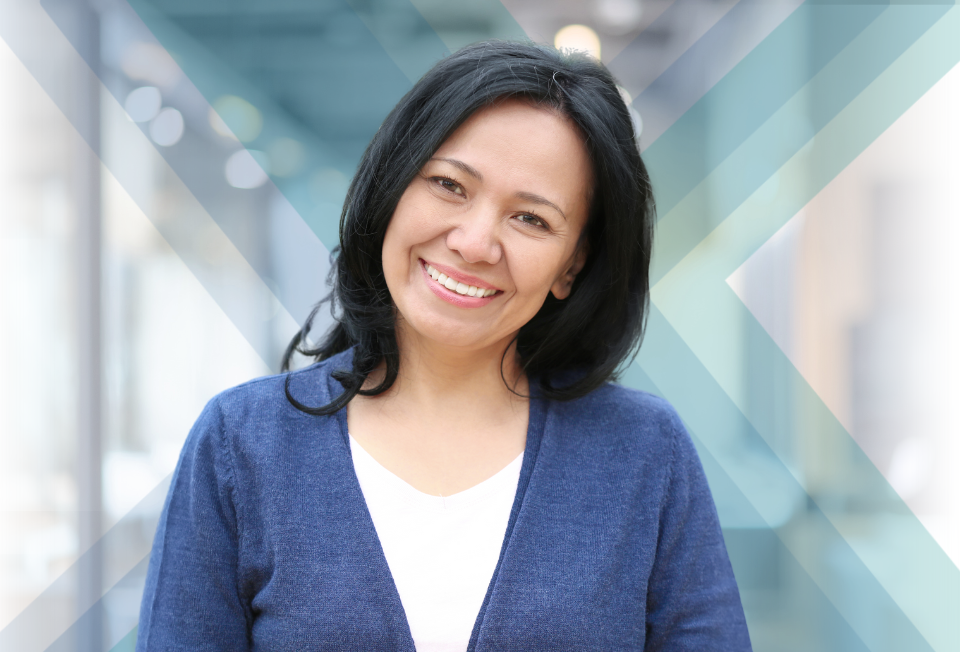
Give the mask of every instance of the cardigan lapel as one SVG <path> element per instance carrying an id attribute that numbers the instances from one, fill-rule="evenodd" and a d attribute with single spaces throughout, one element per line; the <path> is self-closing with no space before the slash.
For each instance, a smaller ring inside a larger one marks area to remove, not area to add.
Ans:
<path id="1" fill-rule="evenodd" d="M 477 652 L 482 626 L 509 546 L 514 528 L 520 513 L 539 453 L 549 402 L 536 396 L 536 388 L 531 382 L 531 398 L 529 404 L 528 428 L 525 451 L 516 493 L 497 564 L 476 620 L 466 652 Z"/>
<path id="2" fill-rule="evenodd" d="M 342 408 L 335 415 L 341 436 L 339 443 L 343 444 L 342 454 L 344 458 L 345 473 L 348 477 L 347 481 L 356 500 L 356 509 L 363 514 L 363 544 L 375 551 L 370 559 L 371 569 L 381 580 L 378 585 L 385 588 L 387 595 L 382 596 L 386 600 L 380 601 L 374 596 L 370 603 L 379 605 L 387 622 L 393 623 L 400 631 L 396 632 L 400 639 L 401 648 L 390 648 L 390 652 L 415 652 L 415 646 L 403 606 L 395 583 L 357 478 L 353 463 L 346 418 L 346 408 Z"/>
<path id="3" fill-rule="evenodd" d="M 371 596 L 370 604 L 379 606 L 386 622 L 391 623 L 397 629 L 395 642 L 390 648 L 384 648 L 384 652 L 415 652 L 415 646 L 409 626 L 395 582 L 389 568 L 383 549 L 356 475 L 349 439 L 346 406 L 337 412 L 334 416 L 338 431 L 337 445 L 341 447 L 339 451 L 346 482 L 355 500 L 355 508 L 358 513 L 362 513 L 363 540 L 358 543 L 367 547 L 371 552 L 370 564 L 371 570 L 380 580 L 377 585 L 383 588 L 387 595 Z M 338 381 L 327 375 L 328 401 L 343 391 Z M 341 368 L 351 368 L 353 349 L 334 357 Z"/>

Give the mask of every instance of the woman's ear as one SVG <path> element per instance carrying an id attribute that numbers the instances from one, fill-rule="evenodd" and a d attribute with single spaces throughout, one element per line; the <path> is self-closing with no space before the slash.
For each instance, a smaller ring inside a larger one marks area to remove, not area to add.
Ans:
<path id="1" fill-rule="evenodd" d="M 579 244 L 567 268 L 551 287 L 551 291 L 558 300 L 566 299 L 570 294 L 573 283 L 577 275 L 584 268 L 588 253 L 588 248 L 586 238 Z"/>

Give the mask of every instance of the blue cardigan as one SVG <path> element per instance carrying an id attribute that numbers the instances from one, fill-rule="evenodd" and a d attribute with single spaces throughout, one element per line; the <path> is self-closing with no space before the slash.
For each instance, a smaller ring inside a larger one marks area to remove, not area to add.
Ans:
<path id="1" fill-rule="evenodd" d="M 751 649 L 743 612 L 714 507 L 696 452 L 675 411 L 660 398 L 609 384 L 571 403 L 531 399 L 528 433 L 519 484 L 498 563 L 473 630 L 470 651 L 687 650 L 732 652 Z M 314 417 L 295 410 L 285 398 L 283 375 L 255 380 L 220 394 L 208 404 L 187 438 L 157 530 L 141 610 L 137 650 L 260 650 L 415 651 L 404 612 L 353 469 L 344 410 L 331 417 Z M 350 352 L 291 374 L 291 393 L 303 403 L 325 404 L 342 390 L 330 372 L 350 365 Z"/>

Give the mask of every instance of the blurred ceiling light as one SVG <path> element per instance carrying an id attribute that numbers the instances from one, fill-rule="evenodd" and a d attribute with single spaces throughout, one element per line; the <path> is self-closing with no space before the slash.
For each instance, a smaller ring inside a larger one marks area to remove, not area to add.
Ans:
<path id="1" fill-rule="evenodd" d="M 599 60 L 600 59 L 601 49 L 600 39 L 594 30 L 584 25 L 574 24 L 562 28 L 556 34 L 554 40 L 554 44 L 557 49 L 572 50 L 582 51 Z"/>
<path id="2" fill-rule="evenodd" d="M 268 175 L 265 169 L 266 159 L 265 153 L 255 150 L 241 149 L 229 157 L 225 166 L 225 174 L 227 182 L 235 188 L 248 189 L 256 188 L 262 185 L 267 181 Z"/>
<path id="3" fill-rule="evenodd" d="M 130 79 L 146 81 L 158 86 L 168 88 L 174 85 L 179 81 L 181 74 L 180 68 L 169 53 L 162 47 L 154 43 L 134 42 L 121 55 L 121 68 Z"/>
<path id="4" fill-rule="evenodd" d="M 598 24 L 604 31 L 612 35 L 623 35 L 635 30 L 640 26 L 643 14 L 643 7 L 640 0 L 597 0 L 594 9 L 594 14 Z"/>
<path id="5" fill-rule="evenodd" d="M 145 86 L 133 90 L 128 96 L 124 105 L 125 110 L 130 118 L 135 122 L 146 122 L 151 120 L 157 115 L 161 108 L 162 100 L 159 89 L 153 86 Z"/>
<path id="6" fill-rule="evenodd" d="M 318 204 L 342 204 L 344 196 L 349 186 L 349 180 L 338 168 L 326 167 L 318 170 L 311 175 L 308 186 L 308 191 L 312 200 Z"/>
<path id="7" fill-rule="evenodd" d="M 171 146 L 180 141 L 184 131 L 184 121 L 180 112 L 176 109 L 168 107 L 161 110 L 151 123 L 149 130 L 150 135 L 154 142 L 162 146 Z"/>
<path id="8" fill-rule="evenodd" d="M 302 168 L 305 158 L 305 153 L 302 144 L 296 140 L 284 137 L 274 140 L 266 150 L 269 157 L 271 173 L 275 176 L 286 177 L 294 175 Z"/>
<path id="9" fill-rule="evenodd" d="M 224 137 L 234 140 L 238 140 L 237 138 L 230 129 L 213 107 L 210 107 L 208 114 L 208 121 L 212 129 L 218 134 Z"/>
<path id="10" fill-rule="evenodd" d="M 221 97 L 213 104 L 213 108 L 221 120 L 216 122 L 211 118 L 211 125 L 217 133 L 229 137 L 235 137 L 243 142 L 251 142 L 260 134 L 263 124 L 262 116 L 259 110 L 249 102 L 237 96 L 227 95 Z M 219 122 L 227 127 L 227 133 L 222 132 Z"/>

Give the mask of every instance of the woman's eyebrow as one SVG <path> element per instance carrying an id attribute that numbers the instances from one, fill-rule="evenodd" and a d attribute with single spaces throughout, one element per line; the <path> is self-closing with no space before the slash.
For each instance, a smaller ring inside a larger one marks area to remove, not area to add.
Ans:
<path id="1" fill-rule="evenodd" d="M 548 206 L 556 210 L 566 221 L 567 218 L 564 212 L 559 207 L 559 206 L 547 199 L 539 195 L 523 191 L 519 191 L 515 195 L 521 199 L 536 204 Z"/>
<path id="2" fill-rule="evenodd" d="M 482 174 L 472 166 L 459 160 L 450 158 L 435 157 L 430 159 L 432 161 L 444 161 L 456 167 L 467 174 L 475 178 L 479 181 L 483 180 Z"/>

